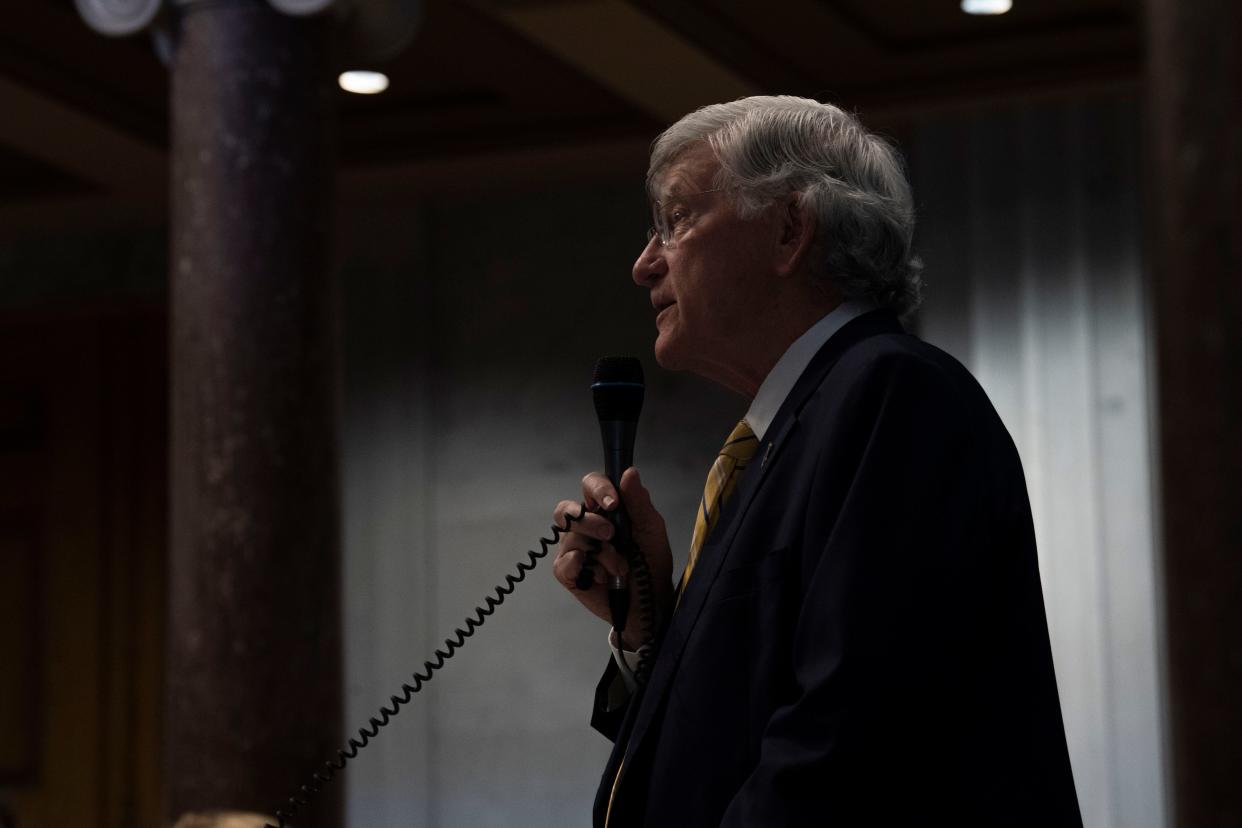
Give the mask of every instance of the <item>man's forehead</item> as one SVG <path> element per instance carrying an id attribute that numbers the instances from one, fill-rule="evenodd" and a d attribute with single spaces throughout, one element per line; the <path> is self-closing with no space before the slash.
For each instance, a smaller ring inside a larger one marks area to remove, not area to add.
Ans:
<path id="1" fill-rule="evenodd" d="M 673 196 L 699 192 L 714 187 L 720 167 L 714 153 L 706 143 L 697 143 L 682 152 L 654 176 L 651 196 L 656 202 L 664 201 Z"/>

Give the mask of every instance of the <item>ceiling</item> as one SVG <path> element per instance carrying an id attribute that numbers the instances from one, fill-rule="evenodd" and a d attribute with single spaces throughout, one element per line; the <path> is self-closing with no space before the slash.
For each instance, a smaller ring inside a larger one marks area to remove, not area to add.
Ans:
<path id="1" fill-rule="evenodd" d="M 676 2 L 645 0 L 425 0 L 418 35 L 400 56 L 377 66 L 392 76 L 390 91 L 369 98 L 338 92 L 341 192 L 348 198 L 382 198 L 469 184 L 525 183 L 600 171 L 641 169 L 647 144 L 663 125 L 696 106 L 758 92 L 781 92 L 819 97 L 861 112 L 867 123 L 892 129 L 929 110 L 1021 96 L 1055 94 L 1101 85 L 1136 84 L 1141 74 L 1141 11 L 1137 0 L 1016 0 L 1013 11 L 997 18 L 965 16 L 955 0 L 683 0 Z M 0 30 L 0 223 L 7 227 L 131 215 L 162 216 L 166 189 L 168 76 L 147 35 L 108 39 L 85 26 L 70 0 L 26 0 L 18 23 Z"/>

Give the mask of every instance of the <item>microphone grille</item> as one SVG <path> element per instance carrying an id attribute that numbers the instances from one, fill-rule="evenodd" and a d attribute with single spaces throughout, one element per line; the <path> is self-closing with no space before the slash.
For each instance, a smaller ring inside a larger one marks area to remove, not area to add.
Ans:
<path id="1" fill-rule="evenodd" d="M 635 357 L 602 357 L 596 363 L 591 387 L 598 418 L 603 421 L 619 420 L 637 421 L 643 403 L 645 386 L 641 362 Z"/>

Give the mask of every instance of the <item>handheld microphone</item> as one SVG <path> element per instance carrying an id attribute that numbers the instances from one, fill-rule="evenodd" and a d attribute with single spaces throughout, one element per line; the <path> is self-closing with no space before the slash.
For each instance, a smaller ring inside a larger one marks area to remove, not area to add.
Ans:
<path id="1" fill-rule="evenodd" d="M 633 454 L 638 418 L 643 404 L 645 388 L 641 363 L 634 357 L 603 357 L 597 361 L 591 387 L 602 436 L 605 458 L 605 474 L 619 493 L 621 476 L 625 469 L 633 465 Z M 619 633 L 625 629 L 629 606 L 629 591 L 624 577 L 617 576 L 609 580 L 609 601 L 614 629 Z M 609 516 L 614 528 L 613 545 L 628 561 L 632 555 L 632 542 L 628 516 L 621 502 Z"/>

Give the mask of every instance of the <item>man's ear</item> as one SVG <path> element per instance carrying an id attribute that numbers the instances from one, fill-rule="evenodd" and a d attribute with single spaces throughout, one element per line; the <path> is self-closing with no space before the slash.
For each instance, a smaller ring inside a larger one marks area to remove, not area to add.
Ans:
<path id="1" fill-rule="evenodd" d="M 799 193 L 790 193 L 779 205 L 779 235 L 776 248 L 776 270 L 779 275 L 785 276 L 795 272 L 802 267 L 810 255 L 814 244 L 817 224 L 815 215 L 808 205 L 804 204 Z"/>

